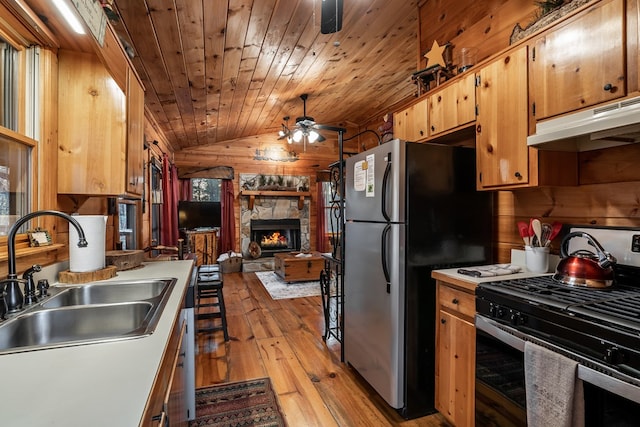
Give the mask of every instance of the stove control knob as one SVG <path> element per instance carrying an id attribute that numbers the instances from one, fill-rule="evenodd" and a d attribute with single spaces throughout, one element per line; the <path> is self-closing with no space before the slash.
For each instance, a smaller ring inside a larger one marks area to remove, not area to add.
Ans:
<path id="1" fill-rule="evenodd" d="M 612 364 L 617 364 L 620 362 L 621 356 L 619 349 L 617 347 L 613 346 L 606 349 L 606 352 L 603 358 L 605 362 Z"/>
<path id="2" fill-rule="evenodd" d="M 503 308 L 496 304 L 492 303 L 490 305 L 489 312 L 490 316 L 496 318 L 500 318 L 504 317 L 505 311 Z"/>
<path id="3" fill-rule="evenodd" d="M 516 326 L 520 325 L 524 323 L 524 319 L 520 312 L 514 311 L 515 310 L 510 310 L 510 315 L 509 319 L 511 324 L 515 326 Z"/>

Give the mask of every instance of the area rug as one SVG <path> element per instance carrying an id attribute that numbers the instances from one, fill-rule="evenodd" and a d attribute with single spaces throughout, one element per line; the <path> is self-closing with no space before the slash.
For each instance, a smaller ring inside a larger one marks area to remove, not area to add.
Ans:
<path id="1" fill-rule="evenodd" d="M 276 395 L 273 389 L 269 378 L 262 378 L 253 380 L 224 384 L 203 388 L 196 389 L 196 418 L 189 423 L 189 427 L 282 427 L 286 426 Z"/>
<path id="2" fill-rule="evenodd" d="M 312 281 L 294 282 L 288 283 L 283 280 L 273 271 L 264 271 L 255 273 L 258 278 L 270 295 L 275 300 L 282 299 L 308 297 L 311 296 L 317 296 L 321 294 L 320 284 L 319 281 Z"/>

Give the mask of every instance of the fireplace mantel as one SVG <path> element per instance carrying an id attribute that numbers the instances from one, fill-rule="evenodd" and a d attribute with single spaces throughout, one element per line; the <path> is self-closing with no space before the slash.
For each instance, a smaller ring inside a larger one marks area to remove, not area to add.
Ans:
<path id="1" fill-rule="evenodd" d="M 242 190 L 239 195 L 249 197 L 249 203 L 248 207 L 250 211 L 253 209 L 255 198 L 256 196 L 271 197 L 294 197 L 298 198 L 298 209 L 302 209 L 304 206 L 304 197 L 311 197 L 311 192 L 307 191 L 293 191 L 261 190 Z"/>

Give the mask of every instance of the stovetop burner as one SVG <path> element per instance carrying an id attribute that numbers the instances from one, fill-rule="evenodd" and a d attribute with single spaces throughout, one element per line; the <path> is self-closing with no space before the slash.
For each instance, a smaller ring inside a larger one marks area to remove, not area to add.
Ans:
<path id="1" fill-rule="evenodd" d="M 564 285 L 553 280 L 551 276 L 542 276 L 529 278 L 506 280 L 481 284 L 480 288 L 522 299 L 529 304 L 540 304 L 552 309 L 573 313 L 600 323 L 604 322 L 622 327 L 640 331 L 640 288 L 631 286 L 619 285 L 604 289 L 577 288 Z"/>

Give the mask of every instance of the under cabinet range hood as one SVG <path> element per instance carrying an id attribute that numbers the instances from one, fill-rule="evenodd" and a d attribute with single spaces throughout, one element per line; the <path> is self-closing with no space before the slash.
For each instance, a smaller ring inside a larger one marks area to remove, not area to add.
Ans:
<path id="1" fill-rule="evenodd" d="M 536 124 L 536 133 L 527 138 L 527 144 L 540 149 L 560 151 L 587 151 L 640 142 L 640 97 L 635 97 L 612 103 L 595 108 L 540 122 Z"/>

